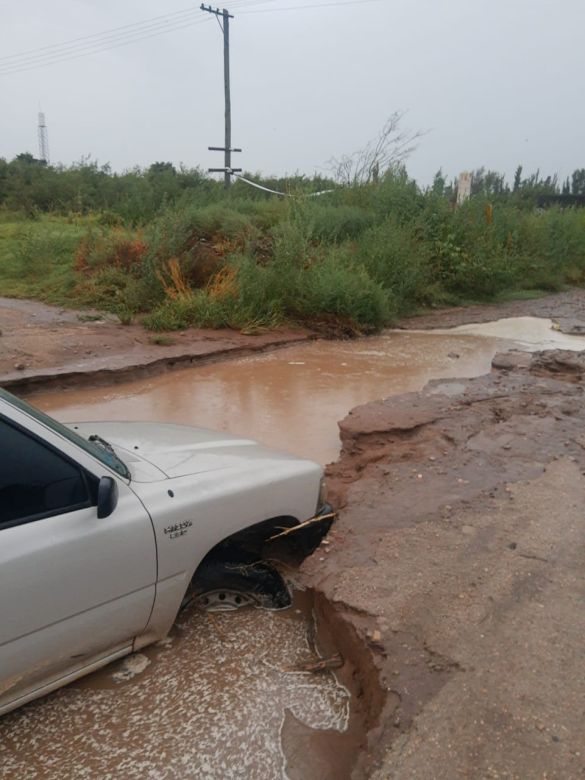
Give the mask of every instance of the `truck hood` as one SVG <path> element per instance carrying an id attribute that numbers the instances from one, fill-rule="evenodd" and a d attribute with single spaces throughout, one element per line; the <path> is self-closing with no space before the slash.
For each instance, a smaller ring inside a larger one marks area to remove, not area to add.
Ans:
<path id="1" fill-rule="evenodd" d="M 249 466 L 251 461 L 298 460 L 295 456 L 271 450 L 253 440 L 237 437 L 229 434 L 196 427 L 171 424 L 140 422 L 77 422 L 67 424 L 85 439 L 95 433 L 111 444 L 120 458 L 126 463 L 134 480 L 138 482 L 148 482 L 240 466 Z"/>

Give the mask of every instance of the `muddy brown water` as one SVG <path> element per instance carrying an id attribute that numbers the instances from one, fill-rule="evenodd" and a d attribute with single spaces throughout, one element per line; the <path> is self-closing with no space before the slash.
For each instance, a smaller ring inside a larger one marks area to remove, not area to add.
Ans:
<path id="1" fill-rule="evenodd" d="M 268 780 L 275 778 L 343 778 L 349 775 L 350 763 L 342 750 L 324 766 L 322 757 L 305 755 L 294 747 L 294 727 L 282 745 L 287 721 L 322 735 L 325 741 L 346 731 L 350 722 L 350 694 L 333 673 L 310 675 L 296 672 L 299 663 L 315 656 L 313 619 L 306 601 L 299 595 L 292 610 L 277 613 L 246 609 L 236 613 L 207 615 L 195 612 L 183 615 L 168 639 L 0 719 L 0 775 L 3 779 L 64 778 L 234 778 Z M 502 349 L 585 348 L 585 339 L 555 332 L 547 320 L 520 318 L 436 332 L 401 331 L 349 342 L 314 342 L 223 363 L 185 369 L 108 388 L 57 391 L 33 395 L 30 401 L 62 420 L 154 420 L 185 423 L 232 431 L 325 463 L 336 458 L 339 448 L 337 423 L 352 407 L 370 400 L 422 388 L 431 378 L 468 377 L 488 372 L 493 355 Z"/>
<path id="2" fill-rule="evenodd" d="M 352 341 L 317 341 L 262 354 L 214 364 L 175 370 L 155 377 L 122 383 L 111 387 L 85 388 L 34 394 L 31 401 L 61 420 L 151 420 L 189 424 L 222 430 L 257 439 L 271 446 L 325 463 L 336 459 L 339 451 L 338 422 L 352 407 L 378 398 L 421 389 L 432 378 L 477 376 L 489 371 L 492 358 L 497 351 L 513 347 L 532 350 L 553 347 L 580 349 L 585 343 L 583 337 L 567 336 L 552 329 L 550 320 L 523 317 L 441 331 L 391 331 L 378 336 Z"/>
<path id="3" fill-rule="evenodd" d="M 324 731 L 344 732 L 349 722 L 349 693 L 332 674 L 311 675 L 297 670 L 300 665 L 316 657 L 312 639 L 310 606 L 299 595 L 291 609 L 282 612 L 248 609 L 230 613 L 183 612 L 167 639 L 3 717 L 0 723 L 0 778 L 20 780 L 91 778 L 97 780 L 136 780 L 145 778 L 266 780 L 287 777 L 287 759 L 281 746 L 287 712 L 305 728 Z M 302 777 L 315 777 L 308 766 Z"/>

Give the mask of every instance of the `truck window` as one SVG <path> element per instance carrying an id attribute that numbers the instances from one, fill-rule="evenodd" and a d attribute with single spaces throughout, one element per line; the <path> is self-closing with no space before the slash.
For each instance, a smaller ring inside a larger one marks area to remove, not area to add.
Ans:
<path id="1" fill-rule="evenodd" d="M 22 400 L 17 398 L 0 387 L 0 399 L 5 400 L 17 409 L 21 410 L 51 430 L 80 447 L 126 479 L 130 479 L 130 473 L 127 467 L 114 452 L 109 452 L 97 444 L 82 437 L 67 426 L 54 419 Z"/>
<path id="2" fill-rule="evenodd" d="M 0 419 L 0 528 L 64 513 L 90 505 L 92 501 L 86 480 L 79 467 L 44 444 L 21 430 Z"/>

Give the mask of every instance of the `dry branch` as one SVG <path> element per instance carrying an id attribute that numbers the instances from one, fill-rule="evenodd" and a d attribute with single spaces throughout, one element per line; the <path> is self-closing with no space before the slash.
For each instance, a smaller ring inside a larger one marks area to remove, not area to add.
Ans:
<path id="1" fill-rule="evenodd" d="M 390 116 L 375 139 L 371 140 L 365 147 L 351 154 L 345 154 L 339 158 L 333 157 L 328 164 L 336 181 L 345 186 L 352 186 L 368 184 L 390 170 L 394 169 L 398 170 L 411 153 L 417 148 L 418 141 L 425 133 L 421 131 L 413 132 L 399 128 L 405 113 L 397 111 Z"/>
<path id="2" fill-rule="evenodd" d="M 295 526 L 287 528 L 276 534 L 268 538 L 267 541 L 271 541 L 294 533 L 316 523 L 336 518 L 334 512 L 323 515 L 314 517 Z"/>

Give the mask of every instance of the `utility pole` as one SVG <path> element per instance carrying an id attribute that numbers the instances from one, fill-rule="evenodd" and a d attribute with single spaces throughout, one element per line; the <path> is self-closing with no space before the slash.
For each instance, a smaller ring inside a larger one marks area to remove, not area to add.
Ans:
<path id="1" fill-rule="evenodd" d="M 229 188 L 231 183 L 231 176 L 232 172 L 238 172 L 243 169 L 233 169 L 231 165 L 231 156 L 232 152 L 241 152 L 241 149 L 231 147 L 231 108 L 230 75 L 229 30 L 229 19 L 234 17 L 229 13 L 227 9 L 212 8 L 210 5 L 206 6 L 202 2 L 200 9 L 215 15 L 217 19 L 222 18 L 222 22 L 219 22 L 223 33 L 224 51 L 224 87 L 225 109 L 225 130 L 224 147 L 208 147 L 209 151 L 224 151 L 224 168 L 210 168 L 208 172 L 223 172 L 225 188 Z"/>

